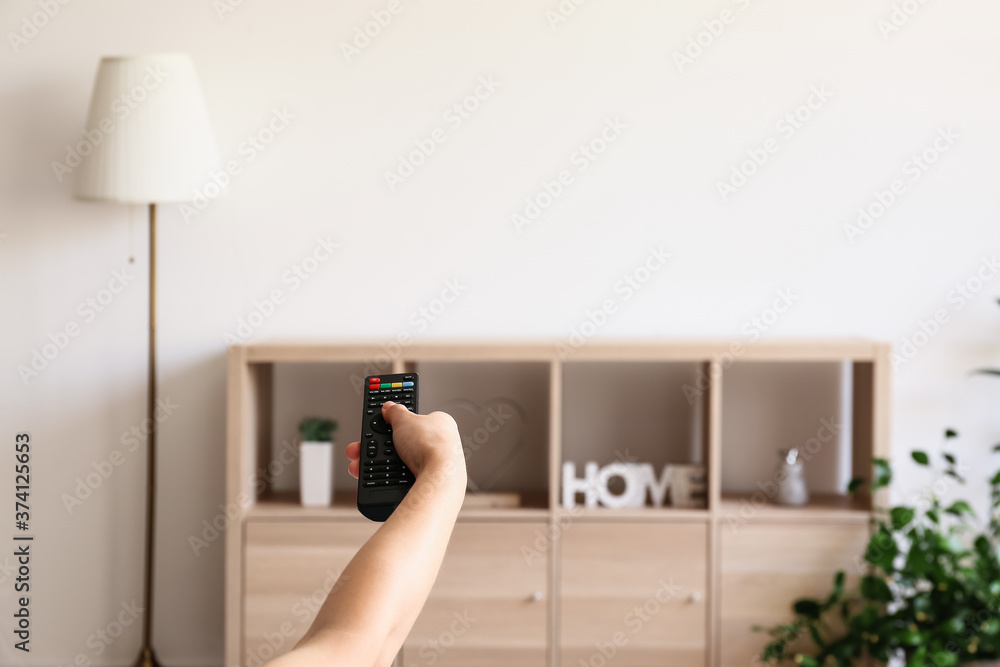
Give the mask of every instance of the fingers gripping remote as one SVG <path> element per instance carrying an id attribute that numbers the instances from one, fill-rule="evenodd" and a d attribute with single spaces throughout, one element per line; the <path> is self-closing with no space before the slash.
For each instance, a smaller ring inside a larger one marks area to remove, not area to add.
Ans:
<path id="1" fill-rule="evenodd" d="M 366 378 L 364 389 L 360 467 L 357 505 L 361 514 L 370 520 L 385 522 L 405 496 L 414 481 L 413 474 L 402 461 L 396 452 L 392 438 L 392 429 L 382 416 L 381 405 L 390 400 L 403 405 L 412 412 L 417 413 L 418 377 L 416 373 L 372 376 Z"/>

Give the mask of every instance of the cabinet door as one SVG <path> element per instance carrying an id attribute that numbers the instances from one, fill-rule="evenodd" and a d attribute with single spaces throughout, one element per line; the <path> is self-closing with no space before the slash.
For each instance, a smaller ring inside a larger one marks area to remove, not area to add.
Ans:
<path id="1" fill-rule="evenodd" d="M 863 554 L 869 537 L 868 524 L 860 522 L 849 524 L 830 524 L 819 526 L 800 524 L 748 525 L 733 531 L 724 524 L 720 525 L 722 550 L 721 567 L 721 658 L 723 667 L 744 667 L 759 663 L 758 656 L 768 641 L 767 635 L 751 631 L 753 625 L 770 626 L 792 620 L 792 602 L 801 597 L 825 597 L 831 591 L 834 574 L 842 568 L 848 576 L 848 585 L 855 584 L 859 575 L 854 559 Z"/>
<path id="2" fill-rule="evenodd" d="M 354 555 L 381 524 L 366 522 L 325 522 L 271 523 L 250 521 L 245 526 L 245 592 L 243 634 L 243 667 L 258 667 L 274 657 L 288 652 L 305 633 L 338 577 Z"/>
<path id="3" fill-rule="evenodd" d="M 577 523 L 565 528 L 561 538 L 560 656 L 563 667 L 575 667 L 580 664 L 613 664 L 628 667 L 662 666 L 683 667 L 704 667 L 706 643 L 706 610 L 704 594 L 706 583 L 707 527 L 704 523 L 680 524 L 636 523 Z"/>
<path id="4" fill-rule="evenodd" d="M 545 523 L 462 523 L 456 525 L 441 570 L 423 610 L 411 631 L 403 649 L 403 664 L 467 667 L 546 667 L 548 614 L 547 557 L 526 556 L 523 547 L 531 548 L 546 531 Z"/>

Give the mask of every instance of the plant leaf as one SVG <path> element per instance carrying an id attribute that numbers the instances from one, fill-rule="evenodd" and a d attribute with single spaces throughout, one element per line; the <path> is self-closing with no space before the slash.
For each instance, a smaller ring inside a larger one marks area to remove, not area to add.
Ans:
<path id="1" fill-rule="evenodd" d="M 910 523 L 913 519 L 915 515 L 915 511 L 912 509 L 907 507 L 899 506 L 891 509 L 890 514 L 892 526 L 894 530 L 900 530 Z"/>
<path id="2" fill-rule="evenodd" d="M 820 604 L 817 601 L 809 599 L 802 599 L 796 601 L 793 606 L 793 611 L 797 614 L 813 620 L 818 620 L 820 616 L 821 608 Z"/>
<path id="3" fill-rule="evenodd" d="M 867 599 L 882 602 L 890 602 L 892 599 L 892 594 L 885 580 L 879 577 L 871 575 L 867 575 L 862 578 L 860 587 L 862 595 Z"/>
<path id="4" fill-rule="evenodd" d="M 889 486 L 892 479 L 892 471 L 888 461 L 883 458 L 874 458 L 873 461 L 875 472 L 874 480 L 872 484 L 872 491 Z"/>
<path id="5" fill-rule="evenodd" d="M 831 608 L 842 600 L 844 592 L 846 575 L 845 577 L 845 571 L 841 570 L 834 575 L 834 588 L 824 604 L 824 610 Z"/>
<path id="6" fill-rule="evenodd" d="M 980 374 L 1000 376 L 1000 369 L 978 369 L 973 373 Z"/>
<path id="7" fill-rule="evenodd" d="M 946 439 L 955 438 L 959 434 L 953 429 L 950 428 L 946 429 L 945 434 Z"/>
<path id="8" fill-rule="evenodd" d="M 919 464 L 925 466 L 929 465 L 929 459 L 928 455 L 924 452 L 919 450 L 913 450 L 911 454 L 912 459 Z"/>
<path id="9" fill-rule="evenodd" d="M 855 494 L 866 482 L 865 478 L 857 477 L 852 479 L 851 479 L 847 487 L 847 493 L 849 496 Z"/>
<path id="10" fill-rule="evenodd" d="M 949 651 L 936 651 L 931 657 L 932 662 L 938 667 L 953 667 L 958 664 L 958 655 Z"/>
<path id="11" fill-rule="evenodd" d="M 943 457 L 949 464 L 954 465 L 956 464 L 956 460 L 954 456 L 953 455 L 948 453 L 943 453 Z"/>
<path id="12" fill-rule="evenodd" d="M 967 514 L 974 517 L 975 514 L 971 506 L 965 501 L 960 500 L 955 502 L 944 511 L 955 516 L 960 517 L 964 514 Z"/>

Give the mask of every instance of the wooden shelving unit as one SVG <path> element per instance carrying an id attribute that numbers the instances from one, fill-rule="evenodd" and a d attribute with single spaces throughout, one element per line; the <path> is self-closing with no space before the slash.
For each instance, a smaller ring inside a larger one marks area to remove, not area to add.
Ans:
<path id="1" fill-rule="evenodd" d="M 554 342 L 410 345 L 391 357 L 383 346 L 355 343 L 266 343 L 230 348 L 228 387 L 227 504 L 240 510 L 226 534 L 226 666 L 254 666 L 290 649 L 312 620 L 296 603 L 320 592 L 377 527 L 357 514 L 352 486 L 339 477 L 334 506 L 320 509 L 299 507 L 296 493 L 267 472 L 275 452 L 276 431 L 303 368 L 310 369 L 313 384 L 300 390 L 342 422 L 341 441 L 357 438 L 360 396 L 351 380 L 374 372 L 421 372 L 421 412 L 442 408 L 473 421 L 489 407 L 516 412 L 509 456 L 502 457 L 485 446 L 469 457 L 470 475 L 500 491 L 521 493 L 521 508 L 463 508 L 439 581 L 402 654 L 403 664 L 423 663 L 431 650 L 437 665 L 539 665 L 576 667 L 621 632 L 627 641 L 616 649 L 618 664 L 664 664 L 709 667 L 745 665 L 763 642 L 748 627 L 784 619 L 793 596 L 823 591 L 837 567 L 850 567 L 870 529 L 871 497 L 849 498 L 833 489 L 814 494 L 809 504 L 795 509 L 761 502 L 750 489 L 724 487 L 723 460 L 747 455 L 731 431 L 724 439 L 726 420 L 739 419 L 740 396 L 723 395 L 728 371 L 750 364 L 779 373 L 790 364 L 838 364 L 845 369 L 850 432 L 837 441 L 853 475 L 869 475 L 873 456 L 888 457 L 889 346 L 853 340 L 748 344 L 688 342 L 590 343 L 563 360 Z M 706 508 L 565 509 L 560 506 L 562 461 L 610 463 L 622 447 L 657 465 L 697 461 L 706 466 L 709 500 Z M 480 619 L 439 654 L 434 641 L 463 609 Z M 627 612 L 645 604 L 658 610 L 633 633 Z M 702 387 L 701 407 L 690 412 L 683 385 Z M 634 421 L 628 406 L 646 400 L 647 421 Z M 780 414 L 782 395 L 752 398 Z M 656 598 L 663 582 L 674 583 L 667 599 Z M 810 423 L 802 407 L 790 422 Z M 799 365 L 795 383 L 810 375 Z M 656 389 L 630 395 L 630 386 Z M 618 432 L 627 443 L 613 442 Z"/>

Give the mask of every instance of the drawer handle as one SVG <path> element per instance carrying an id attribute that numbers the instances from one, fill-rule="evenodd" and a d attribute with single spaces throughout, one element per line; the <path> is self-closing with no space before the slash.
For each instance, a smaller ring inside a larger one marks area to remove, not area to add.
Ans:
<path id="1" fill-rule="evenodd" d="M 530 595 L 529 600 L 531 602 L 540 602 L 543 598 L 543 593 L 540 591 L 535 591 Z"/>
<path id="2" fill-rule="evenodd" d="M 701 601 L 703 597 L 701 591 L 695 591 L 690 594 L 689 599 L 689 603 L 697 603 Z"/>

